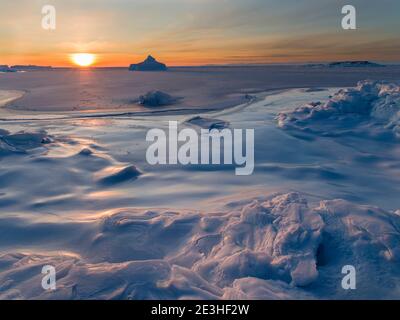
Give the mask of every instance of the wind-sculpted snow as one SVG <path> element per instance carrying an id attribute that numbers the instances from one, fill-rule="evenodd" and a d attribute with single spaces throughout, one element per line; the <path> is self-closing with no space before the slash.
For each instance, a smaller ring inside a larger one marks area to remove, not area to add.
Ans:
<path id="1" fill-rule="evenodd" d="M 312 205 L 298 193 L 264 195 L 256 200 L 248 199 L 233 203 L 227 203 L 219 210 L 208 212 L 198 212 L 194 210 L 126 209 L 113 210 L 91 218 L 33 224 L 21 218 L 18 223 L 6 217 L 1 217 L 0 225 L 12 231 L 16 240 L 24 225 L 30 225 L 30 231 L 49 242 L 48 254 L 41 250 L 35 253 L 34 246 L 26 252 L 17 250 L 0 256 L 0 298 L 79 299 L 300 299 L 327 298 L 394 298 L 398 291 L 400 249 L 400 215 L 374 207 L 357 205 L 343 200 L 322 201 Z M 53 292 L 44 292 L 41 287 L 41 269 L 43 265 L 54 265 L 57 271 L 57 289 Z M 348 291 L 341 289 L 342 267 L 351 264 L 358 270 L 357 290 Z M 58 247 L 58 241 L 52 242 L 51 235 L 69 232 L 68 237 L 62 247 Z M 47 232 L 37 233 L 45 227 Z"/>
<path id="2" fill-rule="evenodd" d="M 278 126 L 288 129 L 293 128 L 301 129 L 306 131 L 322 133 L 326 135 L 332 135 L 351 132 L 355 129 L 361 130 L 369 136 L 382 137 L 388 138 L 384 130 L 390 130 L 397 139 L 400 135 L 400 88 L 397 84 L 375 81 L 362 81 L 354 88 L 344 89 L 340 90 L 329 99 L 326 103 L 316 102 L 312 102 L 304 106 L 299 107 L 290 112 L 283 112 L 278 115 Z"/>
<path id="3" fill-rule="evenodd" d="M 44 131 L 34 132 L 25 132 L 23 131 L 15 133 L 10 133 L 6 130 L 0 129 L 0 156 L 9 155 L 15 153 L 25 153 L 26 151 L 41 147 L 52 142 L 52 138 Z"/>
<path id="4" fill-rule="evenodd" d="M 237 213 L 222 217 L 213 218 L 209 217 L 203 219 L 203 224 L 209 231 L 203 236 L 194 238 L 187 248 L 177 256 L 176 261 L 188 266 L 194 263 L 194 269 L 207 279 L 222 286 L 230 285 L 235 279 L 251 276 L 259 278 L 281 279 L 299 286 L 307 285 L 315 280 L 317 276 L 315 254 L 319 244 L 323 222 L 319 215 L 315 214 L 308 209 L 306 202 L 295 193 L 276 197 L 271 200 L 262 203 L 254 202 L 246 206 Z M 221 226 L 217 227 L 223 221 L 229 221 Z"/>

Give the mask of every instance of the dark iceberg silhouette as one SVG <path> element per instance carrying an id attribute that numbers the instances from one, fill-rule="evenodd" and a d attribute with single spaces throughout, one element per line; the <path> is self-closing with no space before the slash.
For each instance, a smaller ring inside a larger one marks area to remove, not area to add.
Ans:
<path id="1" fill-rule="evenodd" d="M 0 65 L 0 72 L 14 72 L 17 70 L 14 70 L 7 65 Z"/>
<path id="2" fill-rule="evenodd" d="M 29 65 L 15 65 L 10 67 L 12 68 L 10 69 L 17 71 L 44 71 L 51 70 L 54 68 L 51 66 L 47 66 Z"/>
<path id="3" fill-rule="evenodd" d="M 384 67 L 384 65 L 368 61 L 339 61 L 337 62 L 333 62 L 328 65 L 330 67 Z"/>
<path id="4" fill-rule="evenodd" d="M 11 66 L 5 65 L 0 65 L 0 72 L 9 72 L 28 71 L 43 71 L 50 70 L 54 69 L 50 66 L 46 66 L 28 65 L 16 65 L 9 67 Z"/>
<path id="5" fill-rule="evenodd" d="M 136 64 L 131 64 L 129 68 L 130 71 L 165 71 L 167 70 L 167 66 L 165 64 L 158 62 L 155 58 L 150 55 L 149 55 L 146 60 L 140 63 Z"/>

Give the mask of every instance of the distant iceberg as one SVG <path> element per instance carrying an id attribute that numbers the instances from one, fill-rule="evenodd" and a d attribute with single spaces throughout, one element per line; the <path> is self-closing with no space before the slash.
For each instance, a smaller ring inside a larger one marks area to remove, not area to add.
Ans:
<path id="1" fill-rule="evenodd" d="M 140 63 L 136 64 L 131 64 L 129 68 L 130 71 L 165 71 L 167 70 L 167 66 L 163 63 L 158 62 L 155 58 L 150 55 L 149 55 L 146 60 Z"/>
<path id="2" fill-rule="evenodd" d="M 54 69 L 50 66 L 46 66 L 30 65 L 15 65 L 10 67 L 12 68 L 10 69 L 17 71 L 40 71 L 50 70 Z"/>
<path id="3" fill-rule="evenodd" d="M 51 70 L 54 69 L 50 66 L 46 66 L 28 65 L 16 65 L 12 66 L 4 65 L 0 65 L 0 72 L 14 72 L 33 71 L 44 71 Z"/>
<path id="4" fill-rule="evenodd" d="M 333 68 L 357 68 L 378 67 L 385 67 L 385 65 L 372 62 L 368 61 L 336 61 L 338 62 L 333 62 L 325 64 L 326 63 L 313 63 L 304 65 L 307 67 L 314 68 L 326 68 L 324 67 Z"/>
<path id="5" fill-rule="evenodd" d="M 328 64 L 329 67 L 383 67 L 385 66 L 380 64 L 367 61 L 341 61 L 337 62 L 333 62 Z"/>
<path id="6" fill-rule="evenodd" d="M 15 72 L 17 71 L 11 68 L 7 65 L 0 65 L 0 72 Z"/>

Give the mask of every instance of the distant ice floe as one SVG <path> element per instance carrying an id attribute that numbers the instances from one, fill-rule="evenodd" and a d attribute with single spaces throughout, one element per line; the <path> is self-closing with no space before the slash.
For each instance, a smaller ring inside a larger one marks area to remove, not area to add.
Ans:
<path id="1" fill-rule="evenodd" d="M 298 193 L 267 195 L 262 199 L 228 203 L 220 211 L 200 212 L 187 210 L 137 209 L 120 209 L 105 213 L 94 220 L 73 221 L 69 219 L 64 226 L 61 221 L 35 226 L 43 231 L 45 227 L 48 232 L 41 232 L 41 236 L 45 238 L 67 228 L 75 232 L 68 237 L 72 243 L 79 240 L 74 252 L 36 253 L 11 252 L 0 256 L 0 298 L 79 299 L 292 299 L 337 298 L 398 298 L 400 274 L 400 215 L 374 207 L 357 205 L 343 200 L 322 201 L 318 204 L 311 204 Z M 58 271 L 57 290 L 53 292 L 45 292 L 40 286 L 42 265 L 54 265 Z M 345 290 L 341 288 L 342 272 L 343 265 L 354 265 L 357 271 L 357 290 Z M 0 217 L 2 227 L 13 222 Z"/>
<path id="2" fill-rule="evenodd" d="M 35 71 L 47 71 L 52 70 L 54 69 L 50 66 L 46 66 L 26 65 L 16 65 L 12 66 L 4 65 L 0 65 L 0 73 L 16 72 Z"/>
<path id="3" fill-rule="evenodd" d="M 334 68 L 335 67 L 352 67 L 356 68 L 369 67 L 385 67 L 385 65 L 380 64 L 368 61 L 339 61 L 337 62 L 333 62 L 328 64 L 328 67 Z"/>
<path id="4" fill-rule="evenodd" d="M 293 111 L 280 113 L 277 118 L 279 127 L 287 129 L 293 128 L 311 132 L 316 132 L 331 135 L 339 134 L 345 130 L 351 130 L 360 125 L 369 125 L 367 134 L 376 137 L 387 137 L 386 133 L 383 129 L 391 131 L 396 138 L 400 137 L 400 88 L 397 84 L 380 81 L 360 81 L 355 88 L 343 89 L 334 94 L 326 103 L 317 102 L 313 102 L 297 108 Z M 338 130 L 336 132 L 332 126 L 336 126 Z"/>
<path id="5" fill-rule="evenodd" d="M 336 61 L 338 62 L 333 62 L 325 64 L 323 63 L 306 64 L 305 66 L 307 67 L 314 68 L 322 68 L 326 67 L 331 68 L 380 68 L 385 67 L 385 65 L 376 63 L 375 62 L 365 61 Z"/>
<path id="6" fill-rule="evenodd" d="M 0 65 L 0 73 L 12 72 L 16 72 L 16 70 L 14 70 L 7 65 Z"/>

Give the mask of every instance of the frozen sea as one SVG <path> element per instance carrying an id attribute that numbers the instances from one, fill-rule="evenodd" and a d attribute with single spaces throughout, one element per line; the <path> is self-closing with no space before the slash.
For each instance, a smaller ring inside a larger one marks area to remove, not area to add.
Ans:
<path id="1" fill-rule="evenodd" d="M 177 68 L 165 73 L 134 73 L 123 70 L 63 70 L 0 75 L 0 182 L 0 298 L 79 299 L 349 299 L 372 298 L 398 299 L 400 295 L 400 166 L 399 127 L 400 111 L 400 67 L 347 69 L 312 68 L 297 66 Z M 153 128 L 167 128 L 169 121 L 179 121 L 179 128 L 201 128 L 187 122 L 194 117 L 227 123 L 228 128 L 255 129 L 255 170 L 251 176 L 236 176 L 233 165 L 163 165 L 151 166 L 146 161 L 146 133 Z M 151 90 L 160 90 L 180 98 L 171 106 L 147 108 L 137 103 L 138 96 Z M 43 265 L 54 265 L 57 271 L 57 290 L 49 292 L 41 287 Z M 341 285 L 344 265 L 353 265 L 357 271 L 357 290 L 344 290 Z"/>

